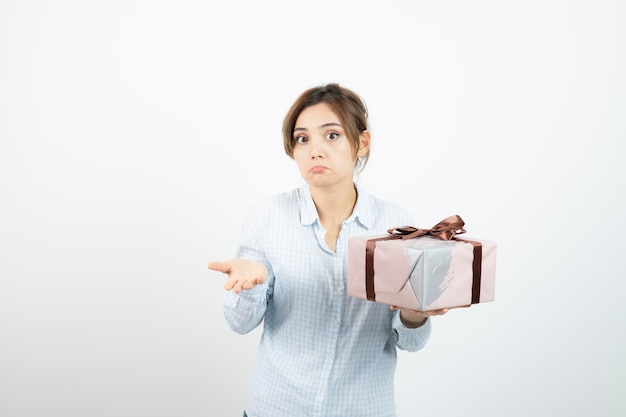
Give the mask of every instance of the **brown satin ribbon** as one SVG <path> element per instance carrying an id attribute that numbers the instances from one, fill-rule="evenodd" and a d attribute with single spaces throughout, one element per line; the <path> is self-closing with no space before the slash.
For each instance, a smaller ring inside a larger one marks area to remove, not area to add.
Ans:
<path id="1" fill-rule="evenodd" d="M 378 241 L 394 239 L 399 239 L 395 236 L 387 236 L 389 237 L 384 237 L 366 240 L 366 250 L 365 273 L 366 295 L 368 300 L 375 301 L 376 299 L 374 283 L 374 254 L 377 240 Z"/>
<path id="2" fill-rule="evenodd" d="M 453 238 L 456 240 L 472 244 L 474 251 L 473 263 L 472 261 L 473 272 L 472 293 L 471 304 L 475 304 L 480 302 L 481 277 L 482 271 L 482 243 L 465 239 Z"/>
<path id="3" fill-rule="evenodd" d="M 377 241 L 397 239 L 411 239 L 423 236 L 431 236 L 438 239 L 445 240 L 457 240 L 472 244 L 474 247 L 473 270 L 472 297 L 472 304 L 479 303 L 480 298 L 480 294 L 482 262 L 482 243 L 464 239 L 459 239 L 454 236 L 467 232 L 463 227 L 465 224 L 459 215 L 454 215 L 446 218 L 430 229 L 421 229 L 410 226 L 399 227 L 387 230 L 390 236 L 388 236 L 366 240 L 366 260 L 365 265 L 366 295 L 368 300 L 375 301 L 376 299 L 374 283 L 374 254 Z"/>

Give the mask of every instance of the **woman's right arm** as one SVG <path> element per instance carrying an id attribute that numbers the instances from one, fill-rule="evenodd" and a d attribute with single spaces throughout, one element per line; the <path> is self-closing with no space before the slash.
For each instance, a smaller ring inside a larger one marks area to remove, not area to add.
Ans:
<path id="1" fill-rule="evenodd" d="M 264 317 L 270 292 L 269 288 L 267 267 L 262 263 L 245 259 L 234 259 L 222 262 L 209 262 L 209 269 L 224 273 L 229 276 L 223 287 L 228 291 L 224 303 L 224 314 L 229 327 L 234 331 L 240 334 L 248 333 L 259 325 Z"/>
<path id="2" fill-rule="evenodd" d="M 249 332 L 258 326 L 263 319 L 268 304 L 272 298 L 274 278 L 272 269 L 265 252 L 268 218 L 271 213 L 271 206 L 258 202 L 249 208 L 243 224 L 241 242 L 234 259 L 222 262 L 213 262 L 209 263 L 209 269 L 221 272 L 229 276 L 223 287 L 228 291 L 224 303 L 224 316 L 230 328 L 237 333 L 244 334 Z"/>

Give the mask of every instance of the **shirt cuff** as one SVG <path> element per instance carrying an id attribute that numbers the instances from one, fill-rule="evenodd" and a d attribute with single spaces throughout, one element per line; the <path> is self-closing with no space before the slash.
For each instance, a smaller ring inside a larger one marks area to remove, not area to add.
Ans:
<path id="1" fill-rule="evenodd" d="M 400 330 L 405 331 L 411 333 L 422 328 L 423 327 L 428 325 L 431 318 L 427 318 L 425 322 L 420 326 L 416 328 L 410 328 L 405 325 L 402 321 L 399 310 L 397 310 L 397 313 L 393 315 L 392 323 L 392 327 L 397 330 L 400 331 Z"/>
<path id="2" fill-rule="evenodd" d="M 413 351 L 420 350 L 426 343 L 430 337 L 431 329 L 431 319 L 427 318 L 426 322 L 421 326 L 417 328 L 409 328 L 401 322 L 400 313 L 398 310 L 392 319 L 392 325 L 393 331 L 397 339 L 396 340 L 397 346 L 404 350 Z"/>
<path id="3" fill-rule="evenodd" d="M 260 300 L 265 299 L 268 286 L 267 280 L 264 284 L 257 285 L 250 289 L 244 289 L 238 294 L 231 290 L 227 292 L 225 303 L 226 307 L 235 308 L 242 308 L 253 309 Z"/>

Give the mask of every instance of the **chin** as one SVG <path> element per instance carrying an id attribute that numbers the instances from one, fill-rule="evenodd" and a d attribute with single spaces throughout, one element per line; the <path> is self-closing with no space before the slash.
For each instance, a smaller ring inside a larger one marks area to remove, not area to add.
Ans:
<path id="1" fill-rule="evenodd" d="M 313 178 L 309 177 L 304 177 L 305 180 L 310 186 L 315 187 L 323 187 L 331 185 L 333 185 L 334 182 L 324 178 L 314 177 Z"/>

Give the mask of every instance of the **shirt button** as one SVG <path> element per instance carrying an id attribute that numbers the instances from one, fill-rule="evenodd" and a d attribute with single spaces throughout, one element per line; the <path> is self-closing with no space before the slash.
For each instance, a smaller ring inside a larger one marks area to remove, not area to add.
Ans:
<path id="1" fill-rule="evenodd" d="M 338 293 L 342 293 L 343 292 L 343 288 L 344 287 L 340 286 L 337 288 L 338 292 Z"/>

